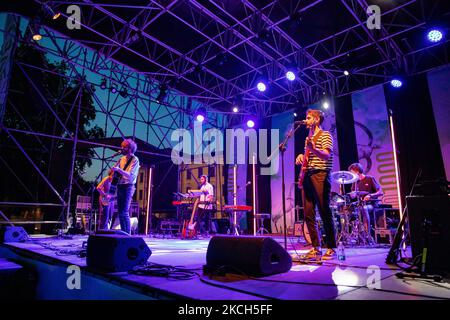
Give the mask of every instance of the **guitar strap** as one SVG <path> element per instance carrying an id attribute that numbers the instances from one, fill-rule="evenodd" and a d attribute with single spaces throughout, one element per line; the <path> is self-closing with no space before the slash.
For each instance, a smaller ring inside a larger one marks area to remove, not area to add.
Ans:
<path id="1" fill-rule="evenodd" d="M 134 156 L 132 157 L 130 157 L 124 167 L 123 170 L 126 171 L 126 170 L 131 163 L 131 162 L 134 158 Z"/>

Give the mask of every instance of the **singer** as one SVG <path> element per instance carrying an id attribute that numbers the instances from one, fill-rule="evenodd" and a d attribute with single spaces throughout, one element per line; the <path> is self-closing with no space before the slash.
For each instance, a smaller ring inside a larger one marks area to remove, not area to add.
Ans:
<path id="1" fill-rule="evenodd" d="M 134 154 L 137 149 L 136 143 L 130 139 L 125 139 L 121 145 L 123 156 L 121 158 L 112 169 L 115 172 L 121 175 L 117 188 L 117 202 L 118 212 L 121 230 L 131 235 L 131 229 L 129 211 L 132 198 L 136 189 L 135 186 L 137 179 L 139 168 L 140 167 L 139 160 Z"/>
<path id="2" fill-rule="evenodd" d="M 306 260 L 313 260 L 317 261 L 333 259 L 336 255 L 335 251 L 336 245 L 335 232 L 330 205 L 330 197 L 331 187 L 330 174 L 333 162 L 333 139 L 330 132 L 322 130 L 321 126 L 324 120 L 324 115 L 322 111 L 318 110 L 309 109 L 304 123 L 309 130 L 309 134 L 305 142 L 305 154 L 300 154 L 296 159 L 296 165 L 302 165 L 302 173 L 299 179 L 299 184 L 302 180 L 302 195 L 305 219 L 313 247 L 309 252 L 299 258 Z M 316 204 L 324 225 L 327 250 L 323 257 L 319 240 L 315 212 Z"/>

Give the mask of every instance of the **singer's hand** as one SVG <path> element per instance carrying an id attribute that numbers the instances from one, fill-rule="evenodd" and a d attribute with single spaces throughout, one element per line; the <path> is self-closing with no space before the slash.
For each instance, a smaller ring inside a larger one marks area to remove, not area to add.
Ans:
<path id="1" fill-rule="evenodd" d="M 303 154 L 299 154 L 296 159 L 296 160 L 295 164 L 298 165 L 303 165 L 304 160 L 304 156 Z"/>

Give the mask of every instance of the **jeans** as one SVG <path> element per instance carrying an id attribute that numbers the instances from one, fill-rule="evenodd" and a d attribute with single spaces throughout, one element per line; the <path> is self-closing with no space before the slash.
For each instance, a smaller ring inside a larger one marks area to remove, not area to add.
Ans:
<path id="1" fill-rule="evenodd" d="M 131 235 L 131 228 L 129 212 L 131 201 L 135 191 L 134 185 L 130 184 L 119 184 L 117 188 L 117 200 L 118 212 L 121 230 Z"/>
<path id="2" fill-rule="evenodd" d="M 310 236 L 312 244 L 314 248 L 320 248 L 320 242 L 318 236 L 318 232 L 316 219 L 315 206 L 317 205 L 324 227 L 325 235 L 326 247 L 331 249 L 336 248 L 336 240 L 332 212 L 330 208 L 330 199 L 331 185 L 329 171 L 320 170 L 317 170 L 306 173 L 303 184 L 303 203 L 305 219 Z"/>

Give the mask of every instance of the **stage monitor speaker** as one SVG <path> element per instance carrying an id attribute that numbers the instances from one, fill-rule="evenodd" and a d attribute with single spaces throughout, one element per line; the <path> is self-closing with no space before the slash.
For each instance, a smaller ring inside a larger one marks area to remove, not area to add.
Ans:
<path id="1" fill-rule="evenodd" d="M 87 254 L 87 266 L 107 272 L 117 272 L 128 271 L 138 265 L 145 264 L 152 253 L 150 249 L 141 237 L 132 237 L 127 235 L 113 234 L 98 234 L 94 235 L 90 235 L 88 239 Z"/>
<path id="2" fill-rule="evenodd" d="M 236 236 L 215 236 L 210 239 L 206 257 L 207 263 L 204 267 L 205 273 L 211 273 L 224 268 L 227 271 L 233 273 L 244 273 L 250 276 L 266 276 L 274 274 L 283 273 L 289 271 L 292 265 L 292 261 L 291 257 L 281 245 L 270 237 Z"/>
<path id="3" fill-rule="evenodd" d="M 446 195 L 441 196 L 410 196 L 406 197 L 410 230 L 412 255 L 415 257 L 424 253 L 423 247 L 427 248 L 426 252 L 425 273 L 433 273 L 444 274 L 450 272 L 450 255 L 448 254 L 450 246 L 450 197 Z M 422 258 L 418 261 L 422 264 Z"/>
<path id="4" fill-rule="evenodd" d="M 28 239 L 28 235 L 26 231 L 25 231 L 23 227 L 9 226 L 5 226 L 0 228 L 0 241 L 1 243 L 6 242 L 22 242 L 27 240 Z"/>

